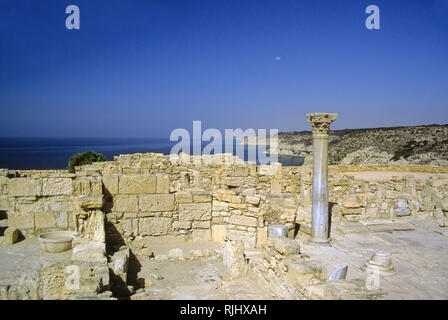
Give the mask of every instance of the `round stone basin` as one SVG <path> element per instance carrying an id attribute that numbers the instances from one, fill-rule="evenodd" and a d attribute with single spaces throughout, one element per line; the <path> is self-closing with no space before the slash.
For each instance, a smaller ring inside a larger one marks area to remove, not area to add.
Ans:
<path id="1" fill-rule="evenodd" d="M 51 232 L 47 232 L 39 235 L 38 238 L 40 245 L 41 249 L 46 252 L 53 253 L 58 253 L 66 251 L 72 248 L 73 232 L 69 231 L 53 231 Z"/>

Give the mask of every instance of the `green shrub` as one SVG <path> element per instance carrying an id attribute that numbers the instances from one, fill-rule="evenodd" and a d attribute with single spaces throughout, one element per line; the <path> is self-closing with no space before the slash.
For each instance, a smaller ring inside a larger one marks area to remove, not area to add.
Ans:
<path id="1" fill-rule="evenodd" d="M 75 171 L 74 169 L 76 165 L 77 166 L 85 165 L 90 164 L 94 162 L 98 162 L 107 161 L 107 160 L 102 154 L 91 151 L 86 151 L 82 153 L 78 153 L 74 155 L 69 159 L 67 168 L 70 173 L 74 173 Z"/>

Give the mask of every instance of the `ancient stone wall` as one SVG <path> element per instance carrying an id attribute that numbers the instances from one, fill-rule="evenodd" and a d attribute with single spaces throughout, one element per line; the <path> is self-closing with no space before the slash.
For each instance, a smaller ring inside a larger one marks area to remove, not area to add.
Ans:
<path id="1" fill-rule="evenodd" d="M 24 234 L 35 234 L 53 229 L 64 230 L 73 229 L 75 225 L 74 214 L 80 210 L 78 198 L 84 196 L 102 196 L 102 184 L 100 175 L 96 172 L 85 172 L 74 174 L 58 171 L 20 171 L 1 169 L 0 174 L 0 211 L 7 212 L 9 227 L 19 229 Z"/>
<path id="2" fill-rule="evenodd" d="M 280 222 L 293 224 L 297 208 L 294 195 L 280 196 L 280 185 L 281 165 L 259 166 L 243 162 L 231 155 L 201 156 L 189 156 L 171 157 L 155 154 L 135 154 L 116 157 L 114 162 L 93 164 L 102 174 L 106 200 L 104 208 L 107 218 L 109 239 L 128 241 L 143 237 L 155 240 L 170 240 L 174 238 L 183 239 L 224 241 L 224 239 L 243 240 L 247 246 L 255 247 L 266 239 L 266 223 L 270 214 L 277 214 Z M 283 212 L 284 205 L 287 210 Z"/>
<path id="3" fill-rule="evenodd" d="M 312 166 L 283 167 L 279 164 L 268 166 L 244 162 L 229 154 L 206 156 L 167 156 L 149 153 L 117 156 L 114 160 L 76 168 L 76 173 L 70 174 L 65 171 L 49 170 L 0 170 L 0 211 L 7 213 L 10 226 L 30 235 L 53 229 L 88 230 L 91 213 L 100 210 L 105 213 L 107 242 L 123 243 L 144 238 L 152 241 L 183 240 L 242 240 L 248 248 L 264 244 L 267 236 L 267 225 L 275 223 L 286 224 L 291 237 L 296 229 L 296 223 L 309 226 L 311 219 Z M 427 166 L 357 166 L 356 170 L 350 166 L 330 166 L 329 171 L 329 184 L 330 206 L 333 224 L 382 219 L 390 220 L 410 215 L 421 218 L 436 218 L 445 217 L 448 211 L 448 180 L 443 167 L 434 168 Z M 400 175 L 385 179 L 366 179 L 354 173 L 362 171 L 400 171 Z M 419 176 L 414 172 L 427 173 Z"/>
<path id="4" fill-rule="evenodd" d="M 428 174 L 432 167 L 428 166 L 399 166 L 358 166 L 357 171 L 350 166 L 330 166 L 329 181 L 329 195 L 331 218 L 332 223 L 366 222 L 380 219 L 385 220 L 394 220 L 409 216 L 428 219 L 445 219 L 448 207 L 448 176 L 444 172 L 443 168 L 437 168 L 436 173 Z M 291 181 L 296 177 L 300 177 L 296 183 L 300 188 L 298 192 L 300 202 L 296 222 L 309 224 L 311 220 L 311 204 L 312 168 L 308 166 L 298 168 L 284 168 L 284 176 L 292 177 L 287 181 Z M 391 172 L 387 178 L 380 178 L 380 172 Z M 363 171 L 369 174 L 363 176 L 358 173 Z"/>

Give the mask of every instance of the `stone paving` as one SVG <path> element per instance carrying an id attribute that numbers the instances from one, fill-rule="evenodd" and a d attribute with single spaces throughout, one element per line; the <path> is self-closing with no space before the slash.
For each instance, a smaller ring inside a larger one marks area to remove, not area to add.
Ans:
<path id="1" fill-rule="evenodd" d="M 348 264 L 347 280 L 354 279 L 367 279 L 367 275 L 361 270 L 361 266 L 378 250 L 386 251 L 390 254 L 395 270 L 395 275 L 380 278 L 379 286 L 388 293 L 386 299 L 448 299 L 448 231 L 441 228 L 434 222 L 419 220 L 409 222 L 415 226 L 415 230 L 387 232 L 363 233 L 357 233 L 343 234 L 332 230 L 332 246 L 317 246 L 305 242 L 302 246 L 302 251 L 311 257 L 318 259 L 325 264 L 329 275 L 338 268 Z"/>

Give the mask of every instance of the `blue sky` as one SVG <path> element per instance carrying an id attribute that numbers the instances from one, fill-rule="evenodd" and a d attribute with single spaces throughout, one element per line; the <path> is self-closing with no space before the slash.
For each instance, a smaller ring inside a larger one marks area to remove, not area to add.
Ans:
<path id="1" fill-rule="evenodd" d="M 167 137 L 174 128 L 185 128 L 191 131 L 193 120 L 202 120 L 203 128 L 275 128 L 281 131 L 310 130 L 305 113 L 316 112 L 338 112 L 340 117 L 331 127 L 336 129 L 441 123 L 448 123 L 448 0 L 369 1 L 253 0 L 105 0 L 0 0 L 0 136 L 89 137 Z M 71 4 L 79 5 L 82 24 L 80 30 L 66 30 L 65 25 L 65 7 Z M 365 26 L 365 9 L 370 3 L 380 7 L 381 30 L 367 30 Z"/>

